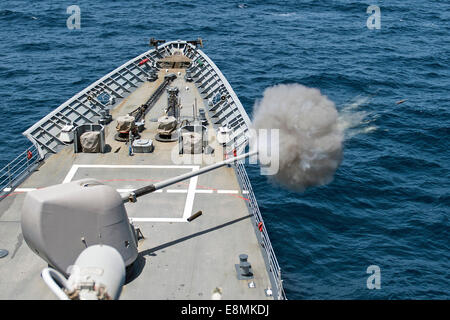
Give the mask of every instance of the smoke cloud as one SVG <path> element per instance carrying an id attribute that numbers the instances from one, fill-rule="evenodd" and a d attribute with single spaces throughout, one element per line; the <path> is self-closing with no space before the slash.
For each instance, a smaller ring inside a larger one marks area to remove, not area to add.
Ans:
<path id="1" fill-rule="evenodd" d="M 334 103 L 316 89 L 306 87 L 299 84 L 284 84 L 268 88 L 264 91 L 262 100 L 256 102 L 254 109 L 253 129 L 279 129 L 279 171 L 269 177 L 275 182 L 289 189 L 297 191 L 304 191 L 308 187 L 324 185 L 332 181 L 334 173 L 340 164 L 342 159 L 343 128 L 339 124 L 339 116 Z M 261 142 L 258 147 L 260 153 L 270 154 L 270 145 Z"/>

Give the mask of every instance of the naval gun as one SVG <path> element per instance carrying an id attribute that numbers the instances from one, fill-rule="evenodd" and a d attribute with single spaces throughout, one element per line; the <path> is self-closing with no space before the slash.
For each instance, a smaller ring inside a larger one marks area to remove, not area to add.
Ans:
<path id="1" fill-rule="evenodd" d="M 257 154 L 256 150 L 159 182 L 138 188 L 122 196 L 115 188 L 94 179 L 89 178 L 39 189 L 27 193 L 23 204 L 21 222 L 23 236 L 29 248 L 49 264 L 42 272 L 42 277 L 52 291 L 61 299 L 117 299 L 125 280 L 126 268 L 130 269 L 138 256 L 138 241 L 141 233 L 129 220 L 124 203 L 135 203 L 138 198 L 169 186 Z M 186 220 L 190 222 L 199 217 L 202 212 L 197 212 Z"/>

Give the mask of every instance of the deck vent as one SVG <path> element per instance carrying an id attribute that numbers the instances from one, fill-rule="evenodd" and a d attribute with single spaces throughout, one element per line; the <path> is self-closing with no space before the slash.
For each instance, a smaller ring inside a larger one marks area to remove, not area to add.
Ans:
<path id="1" fill-rule="evenodd" d="M 9 252 L 5 249 L 0 249 L 0 258 L 3 258 L 7 256 Z"/>

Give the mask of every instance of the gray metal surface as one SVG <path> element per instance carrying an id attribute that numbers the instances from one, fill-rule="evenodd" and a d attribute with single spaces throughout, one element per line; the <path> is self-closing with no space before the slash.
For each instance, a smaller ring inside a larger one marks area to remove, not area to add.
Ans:
<path id="1" fill-rule="evenodd" d="M 9 250 L 10 254 L 0 261 L 0 299 L 54 299 L 53 295 L 38 276 L 47 263 L 31 251 L 24 242 L 20 224 L 20 215 L 25 191 L 84 178 L 95 178 L 125 194 L 131 190 L 197 169 L 210 163 L 192 164 L 175 163 L 172 152 L 177 142 L 164 143 L 154 140 L 154 151 L 150 153 L 138 153 L 128 156 L 128 145 L 114 140 L 116 118 L 129 112 L 147 101 L 163 80 L 166 70 L 159 70 L 159 79 L 148 83 L 138 62 L 145 58 L 154 60 L 180 50 L 194 61 L 193 82 L 184 81 L 185 69 L 168 69 L 178 76 L 171 85 L 179 87 L 182 106 L 181 118 L 192 117 L 192 106 L 197 98 L 198 107 L 207 111 L 208 131 L 213 132 L 219 126 L 228 124 L 232 127 L 239 153 L 244 150 L 248 137 L 249 119 L 229 84 L 217 68 L 203 52 L 180 40 L 160 45 L 157 52 L 151 50 L 133 59 L 79 93 L 29 129 L 24 133 L 37 147 L 45 162 L 15 189 L 9 190 L 0 203 L 0 247 Z M 224 167 L 140 198 L 136 203 L 125 204 L 128 216 L 147 238 L 139 243 L 137 261 L 130 270 L 120 299 L 210 299 L 214 288 L 221 287 L 223 299 L 284 299 L 280 270 L 265 227 L 260 231 L 257 225 L 263 221 L 243 165 L 238 163 L 230 167 Z M 66 117 L 73 117 L 77 125 L 96 120 L 96 106 L 86 107 L 87 97 L 95 87 L 98 91 L 104 88 L 117 98 L 111 112 L 114 121 L 105 126 L 105 137 L 109 152 L 102 154 L 73 153 L 73 146 L 62 144 L 45 132 L 57 137 Z M 150 120 L 161 116 L 167 104 L 167 94 L 165 91 L 145 116 L 146 128 L 141 134 L 141 139 L 154 139 L 158 124 Z M 247 254 L 252 267 L 254 278 L 250 280 L 238 280 L 235 266 L 241 253 Z M 210 111 L 210 98 L 219 94 L 227 97 L 214 111 Z M 215 152 L 209 156 L 216 162 L 223 160 L 222 146 L 215 146 Z M 192 222 L 187 222 L 188 217 L 201 210 L 203 214 Z M 274 291 L 273 298 L 266 295 L 267 287 Z M 226 151 L 230 152 L 233 146 L 229 145 Z"/>
<path id="2" fill-rule="evenodd" d="M 86 247 L 97 244 L 104 244 L 113 247 L 121 254 L 124 261 L 127 266 L 133 263 L 137 256 L 137 252 L 134 234 L 130 228 L 126 212 L 119 194 L 112 188 L 95 179 L 82 179 L 73 182 L 61 184 L 28 192 L 24 200 L 21 215 L 21 226 L 24 238 L 29 247 L 61 273 L 67 273 L 67 269 Z"/>

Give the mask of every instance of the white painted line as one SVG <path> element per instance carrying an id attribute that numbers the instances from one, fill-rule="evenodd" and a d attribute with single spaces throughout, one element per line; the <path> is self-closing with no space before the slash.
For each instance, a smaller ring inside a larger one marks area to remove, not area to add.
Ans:
<path id="1" fill-rule="evenodd" d="M 217 193 L 222 194 L 238 194 L 238 190 L 217 190 Z"/>
<path id="2" fill-rule="evenodd" d="M 66 176 L 62 183 L 66 183 L 70 182 L 73 178 L 78 169 L 79 165 L 73 165 Z"/>
<path id="3" fill-rule="evenodd" d="M 191 178 L 190 179 L 188 190 L 183 218 L 185 220 L 191 216 L 192 212 L 195 195 L 195 191 L 197 186 L 198 176 L 195 176 Z M 196 167 L 191 170 L 195 171 L 199 170 L 200 166 L 194 166 Z"/>
<path id="4" fill-rule="evenodd" d="M 243 190 L 242 193 L 245 194 L 249 194 L 249 191 L 247 190 Z"/>
<path id="5" fill-rule="evenodd" d="M 178 222 L 176 223 L 183 222 L 187 222 L 187 220 L 183 218 L 131 218 L 129 219 L 133 222 Z"/>
<path id="6" fill-rule="evenodd" d="M 194 169 L 198 167 L 199 166 L 187 165 L 90 165 L 92 164 L 86 165 L 79 164 L 77 165 L 73 165 L 78 167 L 79 168 L 138 168 L 136 169 L 143 168 L 151 168 L 170 169 Z"/>
<path id="7" fill-rule="evenodd" d="M 13 190 L 16 192 L 28 192 L 36 190 L 38 188 L 17 188 Z M 3 190 L 4 192 L 8 192 L 12 190 L 11 188 L 4 188 Z"/>
<path id="8" fill-rule="evenodd" d="M 174 169 L 190 169 L 194 170 L 200 166 L 182 165 L 184 166 L 178 165 L 92 165 L 74 164 L 71 168 L 63 181 L 63 183 L 67 183 L 71 181 L 75 175 L 79 167 L 80 168 L 134 168 L 139 169 L 146 168 L 169 169 L 173 168 Z"/>
<path id="9" fill-rule="evenodd" d="M 205 193 L 209 194 L 213 193 L 213 190 L 198 189 L 194 191 L 197 193 Z"/>
<path id="10" fill-rule="evenodd" d="M 167 193 L 188 193 L 188 190 L 186 189 L 171 189 L 167 190 Z"/>

